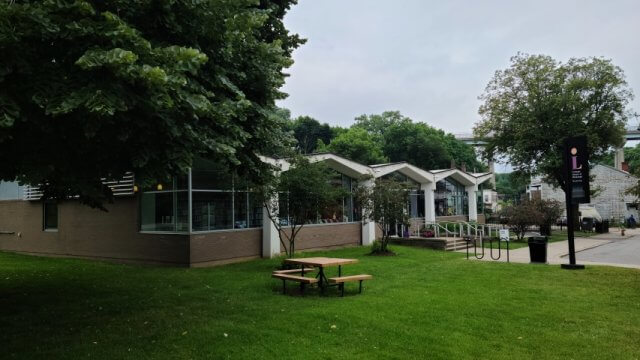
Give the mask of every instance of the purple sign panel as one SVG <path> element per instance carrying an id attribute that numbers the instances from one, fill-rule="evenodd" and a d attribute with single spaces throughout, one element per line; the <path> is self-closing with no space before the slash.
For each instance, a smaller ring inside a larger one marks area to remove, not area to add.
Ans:
<path id="1" fill-rule="evenodd" d="M 565 139 L 564 144 L 564 164 L 567 182 L 567 187 L 572 204 L 590 203 L 589 171 L 589 167 L 587 143 L 587 139 L 584 135 Z"/>

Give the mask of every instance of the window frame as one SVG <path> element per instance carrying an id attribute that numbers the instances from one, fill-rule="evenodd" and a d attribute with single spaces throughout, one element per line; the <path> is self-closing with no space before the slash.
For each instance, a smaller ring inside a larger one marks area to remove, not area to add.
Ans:
<path id="1" fill-rule="evenodd" d="M 57 201 L 46 200 L 41 204 L 43 204 L 42 209 L 42 231 L 49 232 L 58 232 L 59 226 L 59 209 Z M 52 205 L 55 206 L 55 227 L 49 227 L 47 223 L 47 208 Z"/>

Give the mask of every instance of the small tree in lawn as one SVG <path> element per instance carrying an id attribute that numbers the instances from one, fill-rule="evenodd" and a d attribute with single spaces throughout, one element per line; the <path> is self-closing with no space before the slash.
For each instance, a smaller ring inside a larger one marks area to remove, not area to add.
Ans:
<path id="1" fill-rule="evenodd" d="M 539 226 L 541 235 L 550 236 L 551 234 L 551 227 L 561 216 L 563 211 L 563 207 L 561 203 L 555 200 L 547 200 L 535 199 L 530 201 L 532 207 L 539 212 L 539 222 L 536 224 Z"/>
<path id="2" fill-rule="evenodd" d="M 330 183 L 332 173 L 324 163 L 310 163 L 304 156 L 296 155 L 289 160 L 290 166 L 288 170 L 274 175 L 260 191 L 268 216 L 278 231 L 280 241 L 288 258 L 294 255 L 296 237 L 305 224 L 316 221 L 320 212 L 330 207 L 340 200 L 344 192 L 341 187 L 336 187 Z"/>
<path id="3" fill-rule="evenodd" d="M 372 186 L 358 186 L 356 192 L 356 196 L 363 209 L 363 221 L 373 221 L 379 226 L 382 231 L 382 237 L 372 250 L 372 254 L 389 254 L 388 245 L 390 238 L 390 229 L 397 224 L 407 224 L 409 217 L 407 210 L 407 204 L 409 200 L 409 192 L 410 186 L 406 183 L 388 179 L 381 179 L 376 181 Z"/>
<path id="4" fill-rule="evenodd" d="M 522 240 L 525 234 L 532 226 L 540 224 L 542 222 L 543 214 L 529 201 L 525 201 L 520 204 L 510 206 L 502 210 L 502 214 L 506 219 L 507 224 L 511 230 L 516 234 L 518 240 Z"/>

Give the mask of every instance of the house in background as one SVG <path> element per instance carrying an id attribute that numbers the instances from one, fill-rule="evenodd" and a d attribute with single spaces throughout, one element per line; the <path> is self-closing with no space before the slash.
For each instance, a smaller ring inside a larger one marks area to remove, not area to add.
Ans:
<path id="1" fill-rule="evenodd" d="M 593 166 L 590 172 L 593 179 L 590 184 L 591 190 L 595 192 L 595 196 L 592 196 L 590 206 L 596 209 L 603 219 L 618 221 L 623 221 L 632 215 L 638 220 L 638 209 L 636 203 L 636 197 L 626 193 L 626 190 L 638 183 L 638 178 L 632 175 L 626 171 L 602 164 L 598 164 Z M 565 193 L 559 188 L 555 188 L 548 183 L 542 181 L 541 177 L 537 177 L 532 179 L 527 188 L 527 193 L 529 198 L 552 199 L 565 204 Z"/>
<path id="2" fill-rule="evenodd" d="M 115 196 L 115 203 L 106 205 L 108 212 L 90 208 L 73 200 L 56 202 L 42 201 L 38 188 L 26 186 L 22 194 L 16 183 L 2 183 L 6 199 L 0 201 L 0 250 L 46 255 L 105 259 L 123 262 L 158 263 L 188 266 L 205 266 L 261 257 L 275 257 L 283 251 L 276 228 L 266 215 L 263 205 L 251 191 L 247 180 L 231 173 L 211 161 L 198 160 L 188 173 L 174 178 L 170 183 L 158 184 L 152 189 L 135 190 L 133 173 L 117 182 L 108 182 Z M 353 189 L 363 177 L 376 178 L 393 177 L 413 184 L 407 209 L 411 217 L 425 223 L 440 221 L 483 221 L 482 184 L 491 179 L 492 173 L 471 174 L 459 169 L 424 170 L 404 162 L 368 166 L 331 154 L 310 154 L 310 162 L 325 162 L 335 178 L 332 183 L 347 190 L 347 195 L 332 207 L 331 213 L 319 214 L 316 221 L 303 227 L 296 242 L 296 250 L 328 248 L 371 244 L 376 237 L 376 224 L 361 221 L 361 212 L 353 198 Z M 285 159 L 263 159 L 279 166 L 285 172 L 289 165 Z"/>
<path id="3" fill-rule="evenodd" d="M 489 210 L 493 213 L 497 213 L 500 209 L 498 203 L 498 195 L 497 191 L 490 189 L 484 189 L 482 192 L 482 196 L 485 209 Z"/>

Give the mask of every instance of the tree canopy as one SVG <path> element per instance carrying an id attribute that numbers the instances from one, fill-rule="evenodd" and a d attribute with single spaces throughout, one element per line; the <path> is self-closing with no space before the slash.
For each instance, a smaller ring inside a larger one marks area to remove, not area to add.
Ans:
<path id="1" fill-rule="evenodd" d="M 427 170 L 443 168 L 449 168 L 452 160 L 459 165 L 464 164 L 468 170 L 483 171 L 486 167 L 477 159 L 473 148 L 456 139 L 453 135 L 420 122 L 416 122 L 397 111 L 387 111 L 380 114 L 362 115 L 357 117 L 355 124 L 348 130 L 349 134 L 344 137 L 339 136 L 332 140 L 327 149 L 356 161 L 360 161 L 370 164 L 378 163 L 382 161 L 378 154 L 381 148 L 383 158 L 393 162 L 400 161 L 405 161 Z M 371 155 L 364 155 L 359 152 L 364 150 L 362 142 L 366 140 Z M 366 137 L 360 128 L 369 133 Z M 333 146 L 334 141 L 339 143 L 339 146 Z"/>
<path id="2" fill-rule="evenodd" d="M 526 177 L 522 176 L 516 172 L 510 173 L 501 173 L 495 174 L 496 178 L 496 191 L 500 194 L 505 196 L 510 199 L 518 199 L 520 195 L 526 192 L 526 188 L 530 181 L 530 179 Z"/>
<path id="3" fill-rule="evenodd" d="M 119 179 L 125 172 L 134 171 L 138 184 L 150 183 L 184 171 L 197 155 L 222 162 L 258 177 L 266 168 L 257 155 L 271 151 L 287 138 L 274 101 L 286 95 L 278 90 L 284 83 L 284 69 L 292 64 L 291 52 L 304 41 L 284 28 L 282 18 L 296 0 L 178 1 L 167 2 L 107 1 L 4 1 L 0 3 L 0 161 L 0 179 L 42 185 L 47 197 L 62 198 L 78 194 L 81 201 L 97 206 L 111 197 L 110 190 L 101 184 L 101 179 Z"/>
<path id="4" fill-rule="evenodd" d="M 333 130 L 330 125 L 326 123 L 322 124 L 317 120 L 308 116 L 301 116 L 291 121 L 290 126 L 294 136 L 297 141 L 297 148 L 301 153 L 306 154 L 314 152 L 317 148 L 319 144 L 329 144 L 334 135 Z"/>
<path id="5" fill-rule="evenodd" d="M 328 146 L 322 146 L 317 150 L 335 153 L 357 162 L 365 164 L 376 164 L 388 162 L 388 158 L 384 155 L 382 145 L 375 136 L 371 134 L 362 128 L 354 126 L 343 132 L 332 140 Z"/>
<path id="6" fill-rule="evenodd" d="M 479 110 L 482 119 L 474 127 L 474 135 L 487 141 L 486 156 L 491 157 L 498 155 L 506 156 L 514 167 L 525 176 L 541 174 L 547 181 L 564 188 L 564 177 L 562 171 L 562 153 L 563 139 L 572 136 L 587 135 L 590 159 L 597 161 L 613 146 L 621 146 L 627 117 L 627 105 L 633 96 L 626 83 L 623 71 L 609 60 L 598 58 L 571 59 L 564 64 L 548 56 L 519 54 L 511 58 L 511 67 L 496 72 L 480 98 L 483 102 Z"/>

